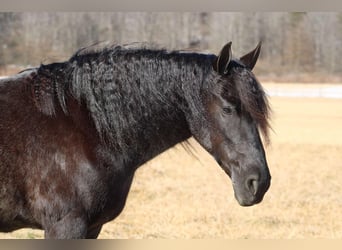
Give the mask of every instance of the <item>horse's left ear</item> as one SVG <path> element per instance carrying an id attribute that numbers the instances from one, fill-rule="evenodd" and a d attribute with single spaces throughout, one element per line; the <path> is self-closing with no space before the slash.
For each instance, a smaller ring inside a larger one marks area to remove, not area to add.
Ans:
<path id="1" fill-rule="evenodd" d="M 259 56 L 261 48 L 261 41 L 260 41 L 254 50 L 248 53 L 240 58 L 240 61 L 244 63 L 245 66 L 251 70 L 253 69 Z"/>
<path id="2" fill-rule="evenodd" d="M 227 73 L 229 64 L 232 58 L 232 54 L 231 49 L 232 42 L 228 42 L 222 49 L 219 55 L 213 63 L 213 69 L 220 74 L 223 75 Z"/>

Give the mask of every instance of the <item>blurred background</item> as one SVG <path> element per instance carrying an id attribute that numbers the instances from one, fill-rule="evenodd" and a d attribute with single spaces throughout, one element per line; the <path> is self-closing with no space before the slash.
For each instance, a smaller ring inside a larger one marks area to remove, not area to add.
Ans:
<path id="1" fill-rule="evenodd" d="M 193 139 L 189 139 L 192 153 L 178 145 L 153 159 L 137 170 L 125 209 L 118 218 L 104 226 L 99 238 L 224 238 L 233 239 L 286 238 L 342 238 L 342 52 L 342 13 L 284 12 L 245 13 L 231 12 L 104 12 L 83 12 L 37 13 L 30 12 L 12 13 L 0 13 L 0 76 L 8 76 L 28 67 L 59 61 L 67 60 L 79 48 L 101 41 L 110 41 L 121 44 L 136 42 L 149 42 L 168 49 L 190 49 L 207 53 L 217 53 L 228 40 L 233 42 L 233 55 L 239 57 L 252 50 L 260 40 L 264 44 L 254 72 L 268 94 L 273 111 L 271 141 L 265 148 L 273 183 L 261 204 L 251 207 L 240 207 L 235 200 L 230 180 L 208 153 L 203 150 Z M 24 229 L 9 233 L 0 233 L 0 238 L 43 238 L 43 232 L 39 230 Z"/>
<path id="2" fill-rule="evenodd" d="M 233 48 L 234 54 L 239 56 L 255 47 L 259 41 L 263 41 L 263 48 L 257 69 L 259 75 L 272 80 L 323 81 L 341 81 L 342 64 L 339 60 L 342 56 L 342 13 L 312 13 L 266 12 L 262 13 L 214 12 L 109 12 L 74 12 L 20 12 L 16 13 L 0 13 L 0 71 L 16 66 L 37 65 L 53 61 L 66 60 L 79 48 L 101 41 L 112 41 L 117 43 L 152 42 L 169 49 L 194 49 L 213 53 L 217 53 L 226 42 L 233 41 Z"/>

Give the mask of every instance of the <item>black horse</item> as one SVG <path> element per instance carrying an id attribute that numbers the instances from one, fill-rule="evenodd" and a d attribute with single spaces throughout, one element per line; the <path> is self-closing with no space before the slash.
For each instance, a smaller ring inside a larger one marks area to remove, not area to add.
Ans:
<path id="1" fill-rule="evenodd" d="M 25 227 L 44 229 L 46 238 L 96 238 L 100 232 L 102 225 L 118 216 L 124 207 L 135 171 L 142 164 L 169 148 L 193 136 L 217 161 L 224 171 L 231 177 L 237 201 L 244 207 L 259 203 L 270 186 L 270 176 L 259 131 L 267 138 L 269 125 L 269 106 L 264 91 L 251 71 L 260 53 L 260 44 L 252 51 L 239 59 L 232 58 L 230 42 L 223 47 L 219 56 L 205 54 L 127 46 L 108 46 L 100 48 L 94 46 L 80 50 L 66 62 L 50 64 L 27 70 L 0 81 L 0 231 L 8 232 Z"/>

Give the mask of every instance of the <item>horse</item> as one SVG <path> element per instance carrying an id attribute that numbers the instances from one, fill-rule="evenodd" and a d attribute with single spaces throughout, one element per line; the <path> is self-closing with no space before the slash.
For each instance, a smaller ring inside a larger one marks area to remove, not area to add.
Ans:
<path id="1" fill-rule="evenodd" d="M 13 76 L 0 80 L 0 231 L 7 232 L 26 227 L 44 230 L 44 237 L 62 239 L 97 238 L 103 225 L 117 217 L 124 207 L 134 174 L 138 167 L 164 151 L 192 137 L 212 156 L 231 179 L 235 197 L 240 206 L 250 206 L 261 202 L 270 185 L 271 178 L 263 145 L 269 138 L 270 105 L 264 90 L 252 71 L 260 54 L 261 42 L 252 51 L 239 58 L 232 57 L 231 42 L 224 45 L 218 56 L 214 54 L 140 46 L 116 45 L 99 46 L 95 45 L 80 49 L 68 60 L 47 64 L 24 70 Z"/>

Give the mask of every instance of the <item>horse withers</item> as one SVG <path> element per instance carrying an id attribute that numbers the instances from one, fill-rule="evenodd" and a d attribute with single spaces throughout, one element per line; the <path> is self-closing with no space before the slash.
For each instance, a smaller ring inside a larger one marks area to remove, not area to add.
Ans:
<path id="1" fill-rule="evenodd" d="M 259 131 L 268 139 L 269 107 L 265 93 L 252 72 L 260 52 L 260 43 L 253 51 L 238 59 L 232 57 L 231 43 L 227 43 L 218 55 L 183 52 L 132 46 L 92 46 L 80 50 L 67 61 L 45 65 L 23 71 L 15 76 L 0 80 L 0 230 L 6 233 L 24 227 L 44 229 L 46 238 L 96 238 L 100 232 L 102 225 L 118 216 L 124 207 L 135 170 L 147 161 L 169 148 L 193 136 L 216 160 L 225 172 L 231 177 L 236 198 L 240 205 L 247 206 L 259 203 L 270 186 L 270 176 Z"/>

